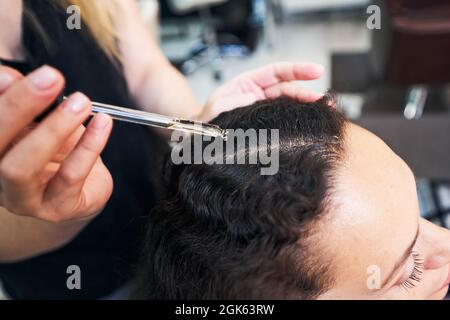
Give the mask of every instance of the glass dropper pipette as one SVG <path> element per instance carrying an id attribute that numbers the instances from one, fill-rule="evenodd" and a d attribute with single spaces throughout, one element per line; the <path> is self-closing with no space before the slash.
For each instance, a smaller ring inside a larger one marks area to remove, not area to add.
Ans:
<path id="1" fill-rule="evenodd" d="M 107 114 L 116 120 L 128 122 L 143 125 L 173 130 L 181 131 L 194 134 L 197 134 L 214 137 L 219 137 L 226 141 L 226 130 L 222 129 L 218 125 L 207 124 L 197 121 L 186 120 L 142 111 L 96 102 L 92 102 L 92 114 L 102 113 Z"/>

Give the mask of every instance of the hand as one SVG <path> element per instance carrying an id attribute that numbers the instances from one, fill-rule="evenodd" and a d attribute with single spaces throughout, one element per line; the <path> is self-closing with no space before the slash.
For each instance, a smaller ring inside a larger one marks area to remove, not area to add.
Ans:
<path id="1" fill-rule="evenodd" d="M 97 115 L 86 129 L 82 124 L 90 116 L 91 104 L 89 99 L 80 93 L 73 94 L 39 124 L 34 124 L 32 120 L 49 106 L 64 86 L 64 79 L 60 73 L 52 68 L 44 66 L 25 77 L 13 69 L 0 66 L 0 205 L 13 214 L 32 217 L 51 222 L 59 222 L 71 220 L 80 220 L 91 217 L 101 211 L 112 193 L 112 178 L 99 156 L 105 146 L 112 127 L 112 119 L 105 115 Z"/>
<path id="2" fill-rule="evenodd" d="M 268 65 L 252 71 L 246 72 L 226 83 L 213 92 L 208 101 L 201 117 L 202 121 L 209 122 L 223 112 L 231 110 L 235 108 L 252 104 L 260 100 L 276 98 L 280 96 L 288 96 L 304 102 L 312 102 L 321 98 L 322 94 L 315 93 L 301 87 L 296 81 L 301 80 L 314 80 L 320 78 L 324 71 L 323 67 L 317 64 L 309 63 L 300 63 L 280 62 L 274 64 Z"/>

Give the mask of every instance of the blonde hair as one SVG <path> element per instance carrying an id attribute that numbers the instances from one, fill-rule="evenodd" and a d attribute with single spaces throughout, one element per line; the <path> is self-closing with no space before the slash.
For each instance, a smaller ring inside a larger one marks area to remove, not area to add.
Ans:
<path id="1" fill-rule="evenodd" d="M 121 55 L 118 46 L 118 36 L 114 22 L 114 16 L 117 5 L 117 0 L 59 0 L 61 4 L 66 8 L 71 5 L 74 5 L 79 7 L 82 19 L 99 46 L 111 60 L 119 62 L 121 61 Z"/>

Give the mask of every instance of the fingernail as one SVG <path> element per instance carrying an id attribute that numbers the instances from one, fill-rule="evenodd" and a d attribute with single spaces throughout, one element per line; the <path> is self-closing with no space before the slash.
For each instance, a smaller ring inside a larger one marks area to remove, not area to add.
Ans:
<path id="1" fill-rule="evenodd" d="M 5 90 L 11 85 L 13 81 L 13 77 L 9 74 L 5 72 L 1 72 L 0 75 L 0 91 L 4 91 Z"/>
<path id="2" fill-rule="evenodd" d="M 29 79 L 30 82 L 33 87 L 38 90 L 44 90 L 48 89 L 53 86 L 56 82 L 58 78 L 56 71 L 52 68 L 48 66 L 43 66 L 30 74 Z"/>
<path id="3" fill-rule="evenodd" d="M 99 115 L 95 116 L 90 126 L 91 126 L 92 129 L 98 130 L 102 130 L 106 128 L 109 123 L 110 119 L 109 121 L 110 117 L 104 114 L 97 114 Z"/>
<path id="4" fill-rule="evenodd" d="M 64 109 L 69 111 L 73 113 L 78 113 L 85 109 L 89 106 L 89 101 L 87 97 L 81 93 L 77 92 L 70 96 L 66 101 L 64 105 L 63 106 Z"/>

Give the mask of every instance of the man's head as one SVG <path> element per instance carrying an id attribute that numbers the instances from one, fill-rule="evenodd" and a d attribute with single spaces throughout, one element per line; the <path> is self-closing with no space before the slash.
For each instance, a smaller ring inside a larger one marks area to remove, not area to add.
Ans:
<path id="1" fill-rule="evenodd" d="M 247 164 L 199 165 L 172 165 L 168 171 L 168 198 L 151 216 L 143 264 L 138 281 L 140 297 L 167 299 L 277 299 L 423 297 L 441 297 L 446 289 L 440 290 L 447 278 L 450 253 L 450 246 L 436 244 L 436 237 L 441 241 L 450 240 L 447 232 L 420 220 L 414 179 L 408 167 L 377 137 L 347 121 L 337 109 L 330 107 L 336 103 L 328 96 L 314 103 L 303 103 L 287 98 L 264 101 L 220 115 L 213 123 L 229 129 L 279 129 L 279 146 L 274 146 L 279 152 L 279 172 L 272 176 L 260 175 L 260 166 Z M 434 257 L 435 265 L 422 265 L 427 257 Z M 417 243 L 410 247 L 421 225 Z M 416 289 L 400 290 L 411 283 Z M 374 277 L 376 285 L 369 284 L 368 277 Z M 420 255 L 411 254 L 414 248 Z"/>

